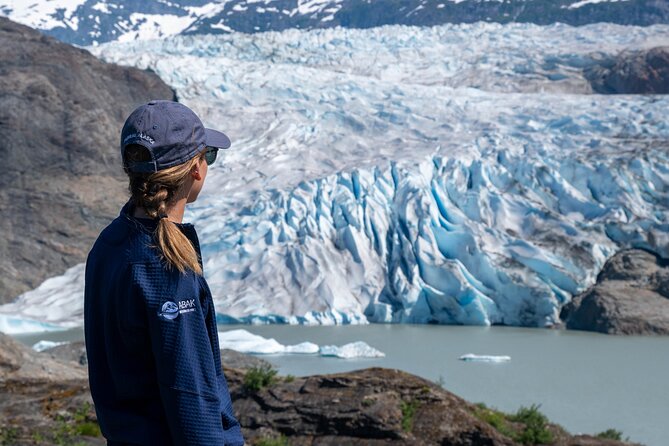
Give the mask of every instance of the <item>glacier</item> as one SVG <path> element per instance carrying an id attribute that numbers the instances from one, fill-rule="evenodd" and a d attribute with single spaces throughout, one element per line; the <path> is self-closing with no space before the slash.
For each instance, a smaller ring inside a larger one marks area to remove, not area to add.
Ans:
<path id="1" fill-rule="evenodd" d="M 195 110 L 209 127 L 224 129 L 234 143 L 212 167 L 200 198 L 187 209 L 186 219 L 197 226 L 208 278 L 220 323 L 362 324 L 372 322 L 539 326 L 558 324 L 561 306 L 593 283 L 606 260 L 619 250 L 636 246 L 669 259 L 669 126 L 665 118 L 669 99 L 663 96 L 593 95 L 582 70 L 625 49 L 651 48 L 669 39 L 669 26 L 636 27 L 602 24 L 581 27 L 478 23 L 421 28 L 389 26 L 364 30 L 341 29 L 176 37 L 167 39 L 101 45 L 88 49 L 106 61 L 152 69 L 176 90 L 180 100 Z M 26 318 L 66 327 L 82 325 L 82 265 L 0 307 L 0 317 Z"/>

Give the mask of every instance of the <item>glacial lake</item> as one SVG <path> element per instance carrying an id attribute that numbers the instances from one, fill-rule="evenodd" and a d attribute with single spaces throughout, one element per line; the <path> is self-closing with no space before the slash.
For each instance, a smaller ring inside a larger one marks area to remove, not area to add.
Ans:
<path id="1" fill-rule="evenodd" d="M 665 446 L 669 440 L 669 338 L 637 336 L 623 337 L 572 331 L 499 327 L 444 326 L 434 325 L 391 325 L 374 324 L 359 326 L 220 325 L 219 331 L 241 328 L 287 345 L 307 341 L 322 345 L 340 345 L 361 340 L 385 353 L 385 358 L 343 359 L 313 355 L 262 355 L 278 368 L 281 374 L 304 375 L 340 372 L 375 366 L 401 369 L 434 381 L 442 381 L 446 389 L 472 402 L 481 402 L 507 412 L 514 412 L 522 405 L 541 404 L 540 410 L 572 433 L 596 433 L 611 428 L 623 431 L 623 436 L 650 446 Z M 31 345 L 41 339 L 58 340 L 82 340 L 82 329 L 44 334 L 16 335 L 18 339 Z M 509 355 L 512 361 L 501 363 L 463 362 L 458 357 L 468 353 L 483 355 Z"/>

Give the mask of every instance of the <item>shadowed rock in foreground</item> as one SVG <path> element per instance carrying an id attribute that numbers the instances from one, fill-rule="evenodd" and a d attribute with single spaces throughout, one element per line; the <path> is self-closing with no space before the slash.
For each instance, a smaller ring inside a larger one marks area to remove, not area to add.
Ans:
<path id="1" fill-rule="evenodd" d="M 86 51 L 60 42 L 25 26 L 0 18 L 0 158 L 3 162 L 3 173 L 0 177 L 0 207 L 3 217 L 0 221 L 0 271 L 0 303 L 7 302 L 21 293 L 35 287 L 48 277 L 63 273 L 69 267 L 83 261 L 98 232 L 116 215 L 125 199 L 127 180 L 121 168 L 119 144 L 120 130 L 126 116 L 138 105 L 150 99 L 173 99 L 175 93 L 154 73 L 102 62 Z"/>
<path id="2" fill-rule="evenodd" d="M 618 57 L 610 59 L 601 65 L 586 70 L 586 76 L 589 80 L 594 91 L 603 94 L 669 94 L 669 47 L 657 47 L 644 51 L 631 51 L 621 53 Z"/>
<path id="3" fill-rule="evenodd" d="M 669 335 L 669 261 L 662 259 L 654 254 L 641 250 L 626 250 L 618 253 L 609 259 L 598 276 L 596 284 L 588 290 L 575 298 L 562 309 L 561 317 L 568 329 L 594 331 L 611 334 L 646 334 Z"/>
<path id="4" fill-rule="evenodd" d="M 437 384 L 398 370 L 374 368 L 345 373 L 304 377 L 279 377 L 265 387 L 252 389 L 245 377 L 249 370 L 226 368 L 225 372 L 234 404 L 235 413 L 242 425 L 247 444 L 276 444 L 303 445 L 455 445 L 486 446 L 519 444 L 493 426 L 487 419 L 494 411 L 471 404 L 445 390 Z M 55 348 L 39 354 L 0 332 L 0 439 L 11 445 L 41 445 L 66 444 L 105 445 L 105 441 L 99 434 L 88 386 L 85 367 L 79 364 L 83 345 L 78 343 L 69 348 Z M 548 424 L 546 428 L 552 435 L 551 445 L 613 446 L 625 443 L 586 436 L 571 436 L 558 426 Z M 239 367 L 254 367 L 266 365 L 265 361 L 223 351 L 223 361 L 235 362 Z M 504 428 L 520 431 L 525 427 L 514 420 L 507 420 Z"/>
<path id="5" fill-rule="evenodd" d="M 290 446 L 387 445 L 433 445 L 472 446 L 516 445 L 521 444 L 486 422 L 487 416 L 507 417 L 499 412 L 469 403 L 432 382 L 399 370 L 379 368 L 370 368 L 351 372 L 286 379 L 281 377 L 277 383 L 256 392 L 245 388 L 243 373 L 238 370 L 225 370 L 235 408 L 247 442 L 255 444 L 262 439 L 285 439 Z M 601 445 L 621 445 L 626 443 L 584 435 L 572 436 L 557 425 L 547 424 L 546 429 L 552 436 L 551 445 Z M 524 424 L 505 418 L 504 428 L 520 434 L 525 428 Z"/>

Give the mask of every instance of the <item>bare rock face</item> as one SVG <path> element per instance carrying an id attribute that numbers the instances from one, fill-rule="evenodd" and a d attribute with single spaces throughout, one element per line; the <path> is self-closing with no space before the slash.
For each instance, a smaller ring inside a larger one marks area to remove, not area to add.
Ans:
<path id="1" fill-rule="evenodd" d="M 646 51 L 636 51 L 624 52 L 617 57 L 609 60 L 601 65 L 588 69 L 585 74 L 589 80 L 594 91 L 603 94 L 669 94 L 669 46 L 652 48 Z"/>
<path id="2" fill-rule="evenodd" d="M 83 366 L 87 366 L 87 357 L 85 345 L 84 341 L 78 341 L 76 342 L 70 342 L 45 349 L 42 353 L 49 355 L 53 359 L 64 361 L 70 361 Z"/>
<path id="3" fill-rule="evenodd" d="M 85 256 L 98 233 L 117 214 L 127 195 L 127 181 L 120 164 L 119 140 L 121 127 L 128 114 L 137 106 L 151 99 L 174 99 L 175 93 L 153 73 L 101 62 L 88 52 L 47 37 L 32 29 L 0 17 L 0 157 L 3 161 L 3 173 L 0 177 L 0 207 L 3 217 L 0 221 L 0 303 L 7 302 L 21 293 L 38 285 L 46 278 L 64 272 L 67 268 L 85 260 Z"/>
<path id="4" fill-rule="evenodd" d="M 646 334 L 669 335 L 669 262 L 651 253 L 640 250 L 627 250 L 618 253 L 607 262 L 598 277 L 596 284 L 584 293 L 576 297 L 563 308 L 561 316 L 567 328 L 614 334 Z"/>
<path id="5" fill-rule="evenodd" d="M 68 429 L 74 424 L 75 413 L 79 424 L 85 420 L 95 421 L 95 414 L 88 388 L 87 372 L 85 368 L 71 362 L 63 362 L 38 353 L 14 340 L 7 335 L 0 333 L 0 433 L 3 444 L 21 445 L 36 444 L 53 444 L 53 441 L 77 441 L 85 445 L 105 445 L 103 438 L 91 437 L 75 438 L 76 434 Z"/>
<path id="6" fill-rule="evenodd" d="M 242 371 L 231 369 L 225 371 L 235 410 L 248 444 L 256 444 L 261 440 L 285 438 L 291 446 L 433 445 L 472 446 L 516 445 L 521 444 L 506 436 L 479 416 L 481 408 L 462 399 L 434 383 L 402 371 L 382 368 L 370 368 L 351 372 L 286 379 L 279 377 L 278 382 L 260 390 L 250 390 L 244 386 L 244 375 Z M 551 432 L 554 446 L 619 446 L 627 443 L 585 435 L 573 436 L 557 425 L 548 424 L 547 429 Z"/>
<path id="7" fill-rule="evenodd" d="M 256 392 L 245 389 L 243 385 L 243 375 L 235 370 L 225 370 L 232 398 L 247 440 L 251 445 L 258 438 L 286 435 L 292 445 L 435 445 L 439 444 L 458 445 L 508 445 L 516 444 L 501 435 L 493 428 L 473 415 L 473 405 L 446 391 L 434 383 L 398 370 L 371 368 L 352 372 L 296 378 L 289 382 L 284 382 Z"/>

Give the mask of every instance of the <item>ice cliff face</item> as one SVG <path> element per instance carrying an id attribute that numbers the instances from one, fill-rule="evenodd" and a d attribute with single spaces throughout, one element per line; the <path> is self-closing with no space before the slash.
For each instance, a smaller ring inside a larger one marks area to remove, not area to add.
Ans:
<path id="1" fill-rule="evenodd" d="M 105 60 L 154 69 L 207 124 L 229 132 L 234 146 L 210 169 L 205 190 L 186 215 L 199 229 L 207 276 L 221 321 L 311 323 L 403 322 L 547 326 L 557 322 L 560 308 L 576 293 L 591 285 L 607 258 L 622 247 L 642 247 L 669 259 L 669 129 L 665 117 L 669 100 L 663 96 L 605 96 L 589 94 L 581 70 L 602 54 L 625 47 L 644 48 L 668 37 L 669 27 L 635 28 L 602 24 L 585 27 L 479 24 L 430 28 L 386 27 L 368 30 L 291 31 L 253 35 L 182 37 L 169 40 L 106 45 L 94 51 Z M 57 318 L 45 317 L 61 311 L 37 303 L 44 297 L 38 288 L 0 311 L 54 323 L 80 324 L 79 296 Z M 82 287 L 76 270 L 64 281 Z"/>

